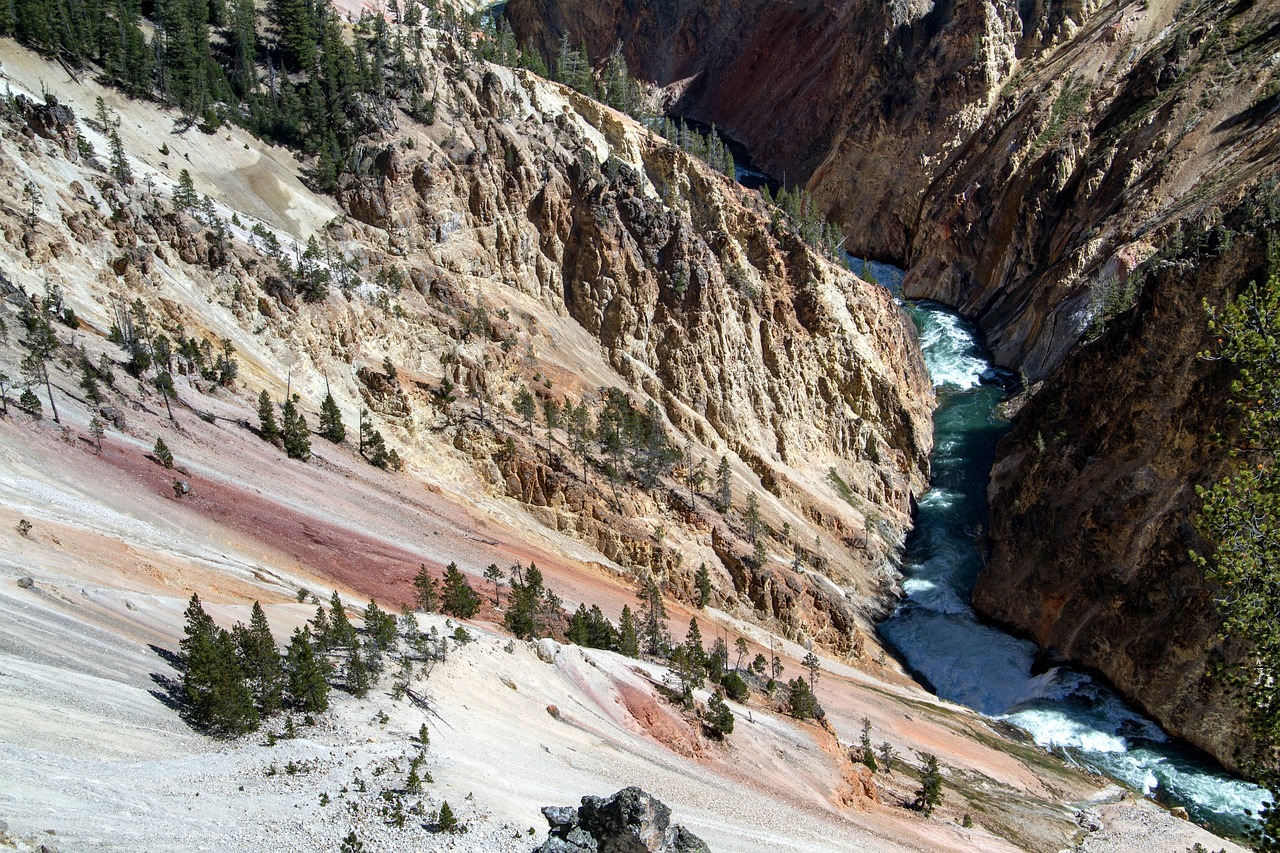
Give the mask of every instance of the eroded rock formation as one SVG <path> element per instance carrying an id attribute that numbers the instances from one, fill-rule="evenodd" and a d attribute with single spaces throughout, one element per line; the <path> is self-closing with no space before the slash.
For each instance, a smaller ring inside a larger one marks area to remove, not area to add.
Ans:
<path id="1" fill-rule="evenodd" d="M 1167 726 L 1232 764 L 1241 739 L 1220 690 L 1202 675 L 1214 628 L 1210 591 L 1187 562 L 1195 485 L 1220 472 L 1221 452 L 1205 440 L 1223 410 L 1223 381 L 1194 359 L 1205 324 L 1199 299 L 1217 300 L 1257 266 L 1230 252 L 1210 270 L 1181 266 L 1138 269 L 1159 250 L 1206 231 L 1277 174 L 1275 67 L 1269 45 L 1280 18 L 1280 4 L 1035 2 L 875 3 L 858 0 L 652 4 L 638 8 L 606 0 L 512 0 L 517 26 L 550 52 L 563 35 L 601 57 L 620 46 L 635 72 L 671 89 L 675 111 L 721 126 L 748 146 L 759 163 L 789 184 L 805 184 L 846 229 L 849 249 L 908 265 L 905 293 L 951 304 L 980 323 L 998 363 L 1022 371 L 1034 393 L 1000 454 L 992 495 L 994 558 L 979 587 L 978 608 L 1105 675 Z"/>

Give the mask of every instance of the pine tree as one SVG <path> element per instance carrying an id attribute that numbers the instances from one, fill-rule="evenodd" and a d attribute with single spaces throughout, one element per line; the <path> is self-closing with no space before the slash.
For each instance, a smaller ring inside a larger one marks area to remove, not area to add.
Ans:
<path id="1" fill-rule="evenodd" d="M 233 632 L 256 707 L 262 716 L 269 716 L 279 711 L 283 703 L 284 675 L 281 657 L 260 602 L 254 602 L 248 627 L 237 625 Z"/>
<path id="2" fill-rule="evenodd" d="M 393 647 L 396 639 L 396 618 L 383 610 L 371 599 L 363 614 L 364 630 L 372 643 L 376 653 L 380 655 Z"/>
<path id="3" fill-rule="evenodd" d="M 181 642 L 184 668 L 183 690 L 189 704 L 191 720 L 198 726 L 214 734 L 225 736 L 235 736 L 250 731 L 257 726 L 259 719 L 250 690 L 239 662 L 236 646 L 230 634 L 216 626 L 204 610 L 198 596 L 193 594 L 186 611 L 185 637 Z"/>
<path id="4" fill-rule="evenodd" d="M 336 589 L 331 595 L 329 613 L 329 622 L 332 641 L 332 646 L 338 648 L 349 648 L 356 640 L 356 632 L 348 618 L 343 604 Z"/>
<path id="5" fill-rule="evenodd" d="M 920 787 L 917 791 L 913 807 L 927 816 L 931 815 L 935 807 L 943 802 L 942 779 L 937 758 L 933 754 L 922 753 L 921 757 L 924 761 Z"/>
<path id="6" fill-rule="evenodd" d="M 725 702 L 721 691 L 717 689 L 708 702 L 708 707 L 704 722 L 709 732 L 718 739 L 722 739 L 727 735 L 732 733 L 734 729 L 734 715 Z"/>
<path id="7" fill-rule="evenodd" d="M 112 126 L 109 136 L 110 162 L 110 172 L 113 178 L 122 186 L 132 183 L 132 172 L 117 127 Z"/>
<path id="8" fill-rule="evenodd" d="M 304 416 L 295 406 L 293 400 L 287 400 L 284 406 L 281 433 L 286 453 L 290 457 L 305 461 L 311 457 L 310 433 Z"/>
<path id="9" fill-rule="evenodd" d="M 173 468 L 174 462 L 174 458 L 171 452 L 162 438 L 158 437 L 154 446 L 153 452 L 157 460 L 167 469 Z"/>
<path id="10" fill-rule="evenodd" d="M 647 654 L 659 655 L 665 642 L 667 613 L 660 588 L 651 576 L 642 582 L 638 595 L 641 601 L 641 615 L 640 619 L 642 636 Z"/>
<path id="11" fill-rule="evenodd" d="M 699 567 L 695 575 L 695 584 L 698 592 L 697 605 L 700 609 L 705 608 L 710 601 L 712 590 L 712 585 L 708 568 L 705 562 L 702 562 Z"/>
<path id="12" fill-rule="evenodd" d="M 809 685 L 811 690 L 816 689 L 816 681 L 821 668 L 821 663 L 819 658 L 811 651 L 806 654 L 802 662 L 803 666 L 809 671 Z"/>
<path id="13" fill-rule="evenodd" d="M 442 600 L 442 608 L 443 612 L 462 618 L 471 618 L 480 608 L 480 599 L 468 582 L 455 563 L 451 562 L 446 568 L 444 578 Z"/>
<path id="14" fill-rule="evenodd" d="M 532 434 L 532 423 L 536 410 L 536 403 L 531 393 L 527 387 L 522 385 L 514 401 L 515 410 L 525 423 L 527 432 Z"/>
<path id="15" fill-rule="evenodd" d="M 746 512 L 744 518 L 746 525 L 747 537 L 750 543 L 754 545 L 758 542 L 762 525 L 761 520 L 759 499 L 753 490 L 748 496 Z"/>
<path id="16" fill-rule="evenodd" d="M 269 6 L 269 16 L 277 31 L 280 50 L 288 66 L 295 70 L 310 71 L 315 64 L 317 55 L 318 23 L 309 0 L 272 0 Z"/>
<path id="17" fill-rule="evenodd" d="M 327 680 L 327 666 L 316 656 L 310 632 L 305 627 L 296 629 L 286 652 L 285 667 L 287 674 L 287 686 L 291 704 L 305 713 L 318 713 L 327 709 L 329 686 Z"/>
<path id="18" fill-rule="evenodd" d="M 788 684 L 789 691 L 788 698 L 788 710 L 790 714 L 798 719 L 808 719 L 821 715 L 820 710 L 813 692 L 809 685 L 803 678 L 798 677 L 791 680 Z"/>
<path id="19" fill-rule="evenodd" d="M 618 651 L 623 655 L 634 658 L 639 657 L 639 639 L 637 623 L 629 605 L 624 605 L 619 622 L 619 630 Z"/>
<path id="20" fill-rule="evenodd" d="M 259 432 L 264 440 L 272 441 L 280 436 L 280 429 L 274 416 L 274 406 L 268 393 L 265 389 L 260 393 L 258 404 Z"/>
<path id="21" fill-rule="evenodd" d="M 458 821 L 453 811 L 447 801 L 444 801 L 440 807 L 435 825 L 436 831 L 441 832 L 457 833 L 465 831 L 465 827 Z"/>
<path id="22" fill-rule="evenodd" d="M 500 607 L 500 591 L 505 576 L 501 569 L 495 564 L 490 564 L 486 569 L 484 574 L 485 579 L 491 581 L 494 587 L 494 608 Z"/>
<path id="23" fill-rule="evenodd" d="M 507 608 L 504 614 L 504 625 L 518 638 L 532 637 L 539 634 L 544 624 L 541 617 L 541 604 L 546 592 L 541 571 L 532 563 L 522 574 L 518 567 L 513 567 Z"/>
<path id="24" fill-rule="evenodd" d="M 720 512 L 727 513 L 732 503 L 731 470 L 727 456 L 723 455 L 717 469 L 717 505 Z"/>
<path id="25" fill-rule="evenodd" d="M 700 685 L 707 666 L 707 654 L 703 644 L 702 636 L 696 618 L 691 618 L 689 624 L 684 647 L 689 665 L 695 676 L 695 687 Z"/>
<path id="26" fill-rule="evenodd" d="M 871 724 L 869 718 L 864 717 L 862 721 L 862 727 L 860 739 L 860 761 L 874 774 L 878 769 L 878 764 L 875 751 L 870 736 Z"/>
<path id="27" fill-rule="evenodd" d="M 44 384 L 53 414 L 54 423 L 60 423 L 59 417 L 52 391 L 51 381 L 47 364 L 58 350 L 59 342 L 49 322 L 47 310 L 43 307 L 37 310 L 30 310 L 28 305 L 24 310 L 22 317 L 27 326 L 28 335 L 20 341 L 28 350 L 28 355 L 23 358 L 20 364 L 21 369 L 33 382 Z"/>
<path id="28" fill-rule="evenodd" d="M 319 421 L 319 431 L 321 435 L 333 443 L 338 444 L 344 441 L 346 433 L 340 411 L 331 393 L 327 393 L 322 403 Z"/>
<path id="29" fill-rule="evenodd" d="M 366 656 L 361 647 L 362 645 L 358 639 L 352 642 L 348 656 L 347 665 L 347 690 L 357 697 L 363 697 L 367 694 L 370 687 L 370 675 Z"/>
<path id="30" fill-rule="evenodd" d="M 435 612 L 439 604 L 439 596 L 437 591 L 436 582 L 423 563 L 414 579 L 416 599 L 419 608 L 427 612 Z"/>

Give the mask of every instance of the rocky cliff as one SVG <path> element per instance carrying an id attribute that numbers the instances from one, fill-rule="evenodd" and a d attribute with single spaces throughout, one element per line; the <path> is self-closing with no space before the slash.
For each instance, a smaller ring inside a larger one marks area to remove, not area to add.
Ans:
<path id="1" fill-rule="evenodd" d="M 1099 670 L 1167 728 L 1237 768 L 1248 755 L 1249 739 L 1232 699 L 1213 678 L 1212 662 L 1224 654 L 1213 593 L 1187 554 L 1204 546 L 1192 524 L 1201 504 L 1195 487 L 1208 485 L 1224 473 L 1223 447 L 1212 436 L 1230 432 L 1233 423 L 1223 404 L 1231 378 L 1221 363 L 1201 356 L 1212 349 L 1202 302 L 1216 303 L 1251 279 L 1265 279 L 1265 247 L 1250 232 L 1257 219 L 1236 217 L 1232 224 L 1250 229 L 1235 240 L 1227 225 L 1202 236 L 1182 256 L 1154 258 L 1140 270 L 1138 305 L 1116 318 L 1095 340 L 1073 350 L 1056 377 L 1030 398 L 1000 447 L 990 486 L 993 551 L 974 591 L 974 607 L 1069 659 Z"/>
<path id="2" fill-rule="evenodd" d="M 1277 172 L 1274 34 L 1280 22 L 1280 3 L 1048 3 L 980 2 L 878 4 L 868 2 L 668 4 L 637 9 L 603 0 L 513 0 L 512 14 L 520 29 L 548 48 L 566 34 L 601 57 L 620 44 L 634 71 L 670 89 L 674 110 L 728 129 L 772 173 L 808 187 L 847 231 L 848 249 L 908 265 L 905 293 L 940 300 L 978 320 L 999 363 L 1022 371 L 1034 392 L 1002 454 L 992 495 L 994 559 L 981 584 L 978 607 L 1082 663 L 1098 668 L 1163 723 L 1231 762 L 1239 740 L 1215 686 L 1203 680 L 1204 650 L 1214 631 L 1207 590 L 1186 562 L 1186 524 L 1195 507 L 1189 484 L 1205 482 L 1219 470 L 1220 453 L 1196 438 L 1222 413 L 1221 378 L 1210 382 L 1193 356 L 1205 322 L 1197 300 L 1218 295 L 1253 268 L 1233 254 L 1210 270 L 1134 271 L 1167 245 L 1178 258 L 1185 235 L 1204 233 Z M 1131 334 L 1103 332 L 1118 314 Z M 1155 415 L 1184 412 L 1167 430 Z M 1054 457 L 1054 439 L 1073 449 L 1065 458 Z M 1112 566 L 1104 584 L 1094 559 Z M 1082 589 L 1067 586 L 1082 575 L 1094 579 Z"/>
<path id="3" fill-rule="evenodd" d="M 434 156 L 389 149 L 373 158 L 367 174 L 340 188 L 339 199 L 355 218 L 392 234 L 400 246 L 436 258 L 441 268 L 504 283 L 551 311 L 569 316 L 601 345 L 610 366 L 641 407 L 652 400 L 664 418 L 711 466 L 726 452 L 742 461 L 743 483 L 733 489 L 740 510 L 752 491 L 776 500 L 773 547 L 782 548 L 789 564 L 795 550 L 874 610 L 909 520 L 910 500 L 926 483 L 931 391 L 910 323 L 885 290 L 863 283 L 789 235 L 770 230 L 768 213 L 755 196 L 595 101 L 498 68 L 479 76 L 466 117 L 469 129 Z M 652 543 L 652 527 L 635 521 L 672 507 L 695 520 L 707 506 L 697 495 L 636 493 L 591 509 L 570 467 L 534 453 L 527 463 L 505 462 L 499 481 L 558 528 L 576 530 L 619 561 L 668 573 L 670 590 L 690 589 L 694 563 L 682 560 L 679 546 Z M 843 654 L 860 647 L 852 611 L 817 577 L 789 583 L 755 558 L 752 584 L 734 571 L 723 603 L 772 620 L 788 635 L 812 638 Z M 473 387 L 483 371 L 486 391 L 501 400 L 523 376 L 519 362 L 493 351 L 490 370 L 482 368 L 484 355 L 464 343 L 445 371 L 458 387 Z M 798 533 L 804 523 L 845 545 L 825 559 Z M 443 279 L 429 286 L 465 305 L 462 288 Z M 733 522 L 721 532 L 739 548 L 746 529 Z M 603 388 L 570 383 L 571 396 L 596 396 Z M 852 486 L 847 496 L 833 493 L 831 473 Z M 549 344 L 533 341 L 533 356 Z"/>

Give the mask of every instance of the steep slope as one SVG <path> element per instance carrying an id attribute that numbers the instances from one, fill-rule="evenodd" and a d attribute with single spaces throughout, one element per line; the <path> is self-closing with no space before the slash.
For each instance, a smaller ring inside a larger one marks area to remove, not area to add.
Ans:
<path id="1" fill-rule="evenodd" d="M 413 469 L 432 470 L 442 486 L 516 497 L 553 529 L 571 531 L 638 576 L 654 574 L 670 593 L 690 598 L 697 565 L 732 559 L 734 572 L 715 572 L 721 605 L 847 655 L 861 650 L 867 615 L 882 606 L 913 495 L 925 482 L 931 396 L 910 324 L 892 300 L 801 246 L 776 239 L 750 197 L 614 113 L 528 75 L 480 66 L 452 85 L 456 114 L 449 126 L 407 126 L 394 144 L 371 142 L 339 189 L 341 209 L 303 189 L 290 158 L 229 133 L 224 141 L 191 131 L 154 145 L 148 110 L 86 84 L 66 90 L 63 99 L 84 115 L 99 93 L 125 118 L 119 133 L 135 159 L 136 184 L 122 188 L 75 159 L 77 132 L 105 150 L 101 132 L 70 125 L 48 131 L 62 147 L 53 159 L 36 131 L 46 110 L 33 99 L 15 102 L 10 127 L 20 132 L 9 168 L 14 187 L 33 187 L 9 209 L 10 277 L 35 293 L 48 281 L 98 337 L 135 301 L 175 340 L 191 332 L 233 343 L 246 389 L 299 392 L 303 412 L 314 412 L 330 387 L 348 416 L 365 406 Z M 574 451 L 564 425 L 536 430 L 517 425 L 515 400 L 523 387 L 562 408 L 580 403 L 594 421 L 613 388 L 663 434 L 666 447 L 690 451 L 681 469 L 667 466 L 645 484 L 628 474 L 640 451 L 610 461 L 601 440 Z M 765 559 L 744 559 L 746 531 L 738 513 L 721 517 L 709 496 L 685 483 L 700 458 L 710 471 L 724 454 L 730 458 L 732 500 L 741 513 L 749 493 L 759 497 L 769 533 Z M 213 203 L 170 212 L 155 196 L 170 193 L 178 163 Z M 32 89 L 43 69 L 16 50 L 11 75 Z M 217 140 L 236 150 L 225 178 L 211 149 Z M 329 295 L 316 301 L 311 282 L 322 274 L 331 282 Z M 713 550 L 708 528 L 718 520 L 726 547 Z M 834 470 L 853 490 L 842 498 L 829 483 Z M 797 550 L 814 571 L 789 569 Z"/>
<path id="2" fill-rule="evenodd" d="M 979 323 L 998 363 L 1021 370 L 1032 389 L 998 465 L 992 496 L 993 557 L 976 602 L 988 615 L 1105 674 L 1161 721 L 1234 766 L 1244 741 L 1220 688 L 1202 675 L 1215 624 L 1209 591 L 1187 561 L 1195 484 L 1211 481 L 1223 459 L 1201 439 L 1222 422 L 1224 377 L 1195 359 L 1205 324 L 1198 300 L 1217 302 L 1257 272 L 1257 264 L 1240 260 L 1165 268 L 1185 244 L 1215 245 L 1218 225 L 1244 202 L 1259 207 L 1277 173 L 1276 77 L 1271 51 L 1280 16 L 1277 3 L 782 3 L 664 4 L 637 10 L 599 1 L 514 0 L 512 18 L 539 43 L 550 48 L 564 33 L 602 57 L 619 44 L 636 73 L 671 87 L 674 109 L 727 128 L 773 173 L 808 187 L 846 230 L 848 249 L 908 265 L 904 291 L 951 304 Z M 1154 458 L 1160 476 L 1127 483 Z M 1264 225 L 1241 220 L 1227 230 L 1248 234 Z M 1130 334 L 1106 330 L 1117 314 Z"/>

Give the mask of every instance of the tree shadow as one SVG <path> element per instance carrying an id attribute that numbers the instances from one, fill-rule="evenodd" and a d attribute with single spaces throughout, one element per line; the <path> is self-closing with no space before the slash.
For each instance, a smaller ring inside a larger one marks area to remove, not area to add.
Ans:
<path id="1" fill-rule="evenodd" d="M 149 677 L 157 687 L 148 691 L 151 695 L 168 708 L 176 712 L 189 724 L 190 705 L 184 692 L 181 679 L 157 672 L 152 672 Z M 180 654 L 153 644 L 147 644 L 150 649 L 178 672 L 182 672 L 185 668 Z"/>

